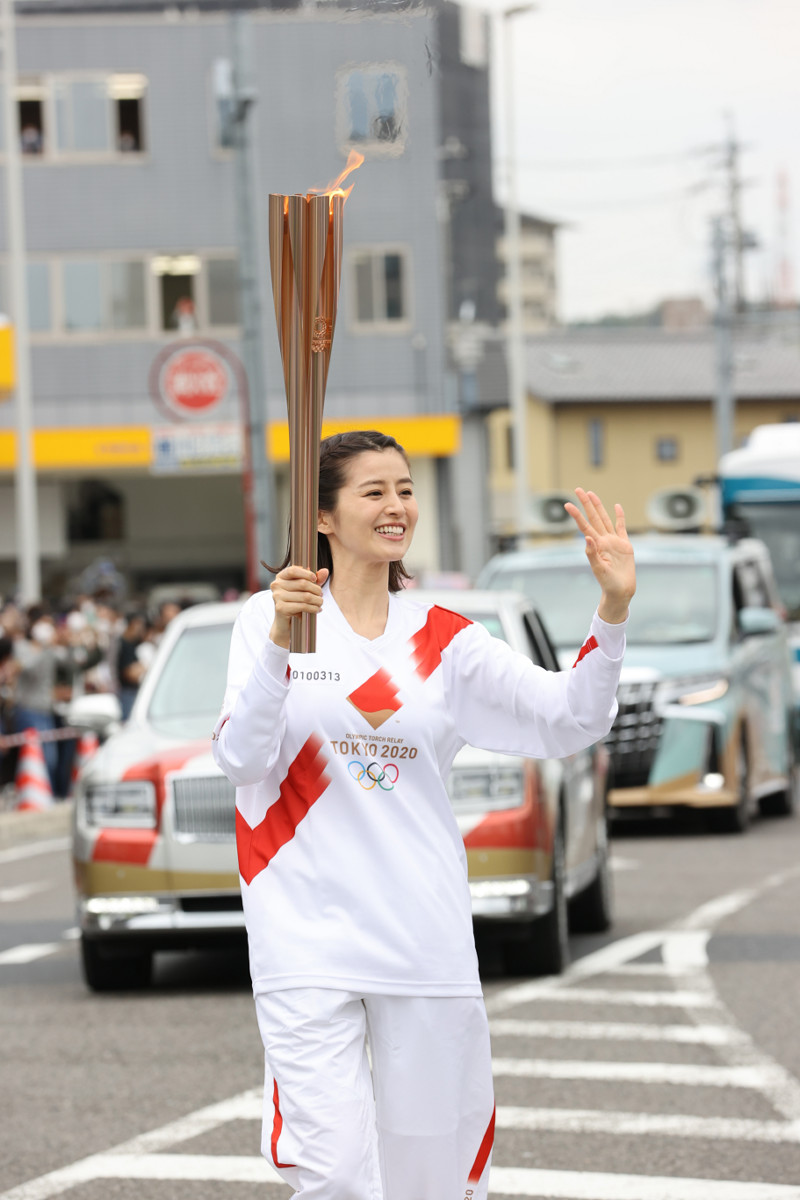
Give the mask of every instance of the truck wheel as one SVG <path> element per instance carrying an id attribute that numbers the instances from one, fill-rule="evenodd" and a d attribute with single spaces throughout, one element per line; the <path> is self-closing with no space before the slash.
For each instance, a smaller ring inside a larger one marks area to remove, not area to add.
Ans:
<path id="1" fill-rule="evenodd" d="M 739 834 L 746 832 L 750 824 L 749 767 L 746 742 L 742 732 L 737 753 L 737 787 L 738 799 L 735 806 L 711 810 L 709 814 L 715 831 Z"/>
<path id="2" fill-rule="evenodd" d="M 152 978 L 153 954 L 148 950 L 132 950 L 127 946 L 123 948 L 117 943 L 107 943 L 81 936 L 81 958 L 83 975 L 88 988 L 97 992 L 124 990 L 139 990 L 149 986 Z"/>
<path id="3" fill-rule="evenodd" d="M 785 817 L 795 815 L 800 807 L 800 770 L 798 766 L 793 737 L 790 733 L 787 744 L 787 784 L 786 788 L 774 794 L 766 796 L 760 799 L 759 806 L 763 815 Z"/>
<path id="4" fill-rule="evenodd" d="M 551 871 L 552 895 L 553 903 L 549 912 L 529 925 L 520 939 L 507 941 L 504 948 L 504 961 L 508 973 L 514 975 L 560 975 L 569 963 L 568 916 L 565 883 L 566 866 L 563 828 L 560 818 L 554 834 Z"/>
<path id="5" fill-rule="evenodd" d="M 598 821 L 596 839 L 597 868 L 595 876 L 587 887 L 569 902 L 569 925 L 571 931 L 587 933 L 601 933 L 607 931 L 611 926 L 613 918 L 613 890 L 610 863 L 610 848 L 608 834 L 607 818 L 604 813 Z"/>

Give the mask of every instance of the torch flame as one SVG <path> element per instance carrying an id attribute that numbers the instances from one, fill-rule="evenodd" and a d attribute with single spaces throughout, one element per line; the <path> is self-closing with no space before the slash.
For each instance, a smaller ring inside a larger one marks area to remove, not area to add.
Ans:
<path id="1" fill-rule="evenodd" d="M 318 187 L 310 188 L 308 194 L 324 194 L 329 196 L 340 195 L 346 200 L 353 189 L 354 183 L 344 190 L 341 185 L 348 176 L 362 165 L 364 161 L 364 156 L 356 150 L 351 149 L 344 169 L 336 179 L 324 187 Z"/>

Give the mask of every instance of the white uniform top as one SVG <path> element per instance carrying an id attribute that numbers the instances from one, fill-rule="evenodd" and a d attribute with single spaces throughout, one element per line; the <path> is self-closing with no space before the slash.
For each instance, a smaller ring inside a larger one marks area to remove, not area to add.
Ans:
<path id="1" fill-rule="evenodd" d="M 615 696 L 624 645 L 624 629 L 593 618 L 590 636 L 574 669 L 550 674 L 465 617 L 415 600 L 412 592 L 391 596 L 385 633 L 371 641 L 354 633 L 325 584 L 315 655 L 293 655 L 268 640 L 275 607 L 269 590 L 252 595 L 238 616 L 232 635 L 226 693 L 213 741 L 214 758 L 236 789 L 237 845 L 254 992 L 313 986 L 391 995 L 480 996 L 465 851 L 444 784 L 457 751 L 465 744 L 517 755 L 560 758 L 590 745 L 607 734 L 616 712 Z"/>

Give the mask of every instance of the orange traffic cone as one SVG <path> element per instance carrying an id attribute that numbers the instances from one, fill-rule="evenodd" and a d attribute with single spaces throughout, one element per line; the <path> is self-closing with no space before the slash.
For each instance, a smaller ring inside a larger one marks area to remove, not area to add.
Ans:
<path id="1" fill-rule="evenodd" d="M 86 764 L 93 756 L 99 748 L 99 739 L 96 733 L 90 731 L 86 731 L 81 734 L 76 748 L 71 775 L 70 794 L 74 794 L 75 789 L 80 773 Z"/>
<path id="2" fill-rule="evenodd" d="M 25 741 L 20 749 L 15 779 L 17 811 L 37 811 L 53 806 L 52 789 L 40 739 L 35 729 L 24 730 Z"/>

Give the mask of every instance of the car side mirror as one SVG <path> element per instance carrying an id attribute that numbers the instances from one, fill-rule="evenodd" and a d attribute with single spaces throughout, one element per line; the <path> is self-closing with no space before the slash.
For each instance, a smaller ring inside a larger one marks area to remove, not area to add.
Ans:
<path id="1" fill-rule="evenodd" d="M 778 632 L 782 626 L 782 621 L 779 615 L 773 608 L 745 607 L 738 611 L 737 621 L 739 632 L 744 637 L 772 634 Z"/>
<path id="2" fill-rule="evenodd" d="M 100 735 L 107 733 L 112 725 L 122 723 L 122 711 L 118 697 L 112 693 L 97 693 L 79 696 L 70 703 L 67 715 L 67 721 L 70 726 L 93 731 Z"/>

